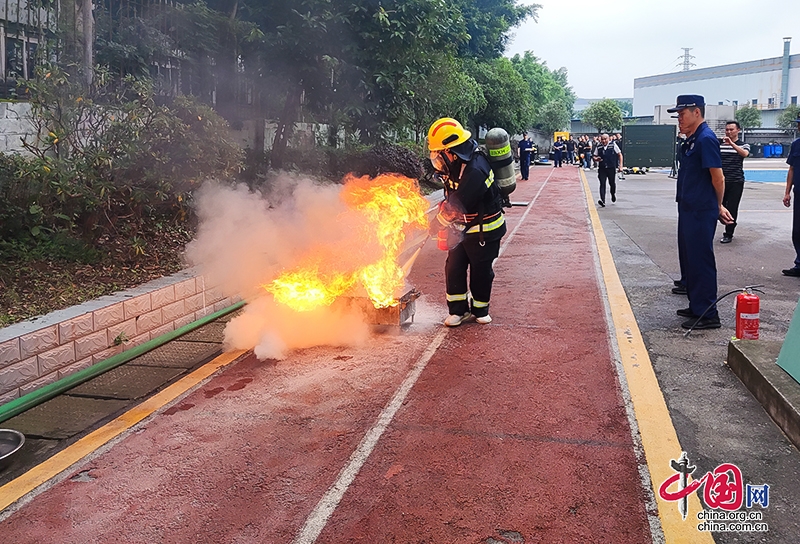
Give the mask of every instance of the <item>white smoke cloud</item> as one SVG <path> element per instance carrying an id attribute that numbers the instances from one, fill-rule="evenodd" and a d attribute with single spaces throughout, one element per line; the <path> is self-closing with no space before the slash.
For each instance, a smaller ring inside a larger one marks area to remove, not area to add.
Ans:
<path id="1" fill-rule="evenodd" d="M 253 192 L 242 184 L 234 187 L 212 183 L 206 185 L 197 194 L 198 215 L 200 222 L 196 238 L 187 248 L 187 259 L 228 296 L 238 295 L 249 301 L 242 315 L 232 320 L 225 331 L 225 349 L 254 349 L 259 359 L 284 358 L 289 350 L 319 345 L 352 345 L 365 341 L 369 331 L 359 310 L 341 306 L 325 307 L 309 312 L 297 312 L 275 303 L 262 286 L 284 271 L 300 264 L 311 251 L 329 265 L 343 271 L 354 270 L 374 260 L 383 250 L 376 244 L 365 243 L 358 233 L 363 227 L 363 217 L 347 209 L 340 198 L 341 185 L 321 185 L 305 178 L 285 175 L 275 180 L 269 193 Z"/>
<path id="2" fill-rule="evenodd" d="M 369 328 L 364 322 L 362 314 L 355 310 L 335 305 L 306 312 L 296 312 L 285 306 L 275 303 L 270 297 L 261 297 L 247 305 L 243 314 L 233 319 L 225 331 L 224 349 L 229 350 L 254 348 L 255 355 L 261 360 L 268 359 L 285 359 L 290 349 L 300 349 L 318 345 L 343 346 L 356 346 L 366 341 L 369 335 Z"/>

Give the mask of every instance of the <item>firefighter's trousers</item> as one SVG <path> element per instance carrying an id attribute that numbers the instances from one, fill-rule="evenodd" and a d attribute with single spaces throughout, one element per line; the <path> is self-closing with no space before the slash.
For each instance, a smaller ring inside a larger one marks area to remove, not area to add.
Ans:
<path id="1" fill-rule="evenodd" d="M 445 266 L 446 286 L 449 314 L 454 315 L 461 315 L 470 312 L 477 317 L 487 316 L 489 312 L 489 303 L 494 275 L 493 264 L 499 253 L 501 239 L 486 241 L 481 247 L 478 235 L 467 235 L 461 243 L 449 251 Z M 470 293 L 473 300 L 469 301 L 468 292 Z M 467 280 L 469 270 L 469 286 Z"/>

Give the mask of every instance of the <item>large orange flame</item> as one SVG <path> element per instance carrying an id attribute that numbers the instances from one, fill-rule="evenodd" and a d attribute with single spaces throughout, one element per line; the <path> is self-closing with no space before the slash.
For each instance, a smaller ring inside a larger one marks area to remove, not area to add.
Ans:
<path id="1" fill-rule="evenodd" d="M 427 202 L 421 195 L 416 181 L 397 174 L 384 174 L 375 178 L 347 176 L 340 196 L 350 211 L 361 215 L 361 231 L 353 234 L 365 245 L 376 244 L 380 249 L 380 257 L 375 261 L 361 266 L 354 270 L 340 270 L 341 264 L 335 263 L 331 258 L 309 257 L 304 260 L 307 264 L 285 273 L 264 286 L 280 302 L 297 311 L 309 311 L 324 305 L 328 305 L 358 284 L 362 286 L 376 308 L 387 307 L 397 304 L 396 294 L 404 285 L 404 272 L 396 261 L 402 251 L 407 229 L 427 227 L 426 213 L 428 206 Z"/>

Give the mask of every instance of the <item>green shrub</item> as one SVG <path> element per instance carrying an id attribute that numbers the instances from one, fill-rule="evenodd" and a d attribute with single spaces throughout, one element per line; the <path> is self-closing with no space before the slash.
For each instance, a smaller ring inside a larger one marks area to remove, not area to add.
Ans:
<path id="1" fill-rule="evenodd" d="M 117 223 L 138 224 L 156 218 L 183 221 L 190 216 L 191 191 L 207 178 L 226 179 L 241 168 L 242 154 L 238 146 L 230 140 L 226 122 L 210 108 L 191 98 L 182 97 L 165 106 L 155 104 L 151 82 L 130 77 L 114 82 L 100 69 L 96 75 L 97 86 L 88 94 L 79 82 L 63 69 L 51 66 L 39 72 L 39 77 L 30 84 L 33 118 L 39 137 L 23 143 L 31 157 L 3 157 L 0 161 L 0 195 L 6 197 L 0 209 L 0 217 L 7 219 L 0 227 L 0 238 L 9 239 L 46 232 L 73 231 L 90 241 L 117 230 Z"/>

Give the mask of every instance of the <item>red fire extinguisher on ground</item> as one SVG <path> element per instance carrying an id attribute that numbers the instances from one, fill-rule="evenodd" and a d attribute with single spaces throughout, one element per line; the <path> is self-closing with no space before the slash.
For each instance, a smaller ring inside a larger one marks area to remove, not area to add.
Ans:
<path id="1" fill-rule="evenodd" d="M 746 290 L 736 296 L 736 339 L 758 340 L 759 336 L 759 313 L 760 301 L 759 296 Z"/>

